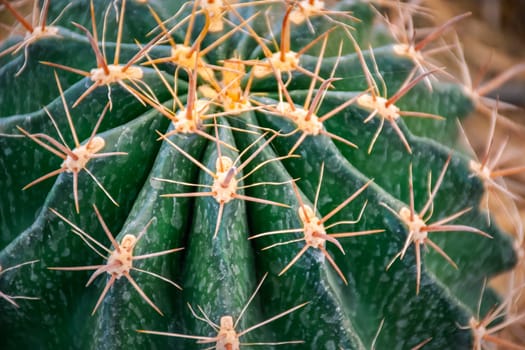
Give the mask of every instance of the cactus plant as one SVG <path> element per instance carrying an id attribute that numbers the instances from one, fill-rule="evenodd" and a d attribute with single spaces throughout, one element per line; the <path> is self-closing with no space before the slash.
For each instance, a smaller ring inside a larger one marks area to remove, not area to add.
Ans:
<path id="1" fill-rule="evenodd" d="M 39 298 L 17 301 L 18 307 L 0 298 L 1 348 L 203 348 L 217 341 L 217 349 L 227 348 L 217 334 L 219 321 L 235 323 L 242 349 L 266 341 L 269 348 L 285 342 L 286 348 L 333 349 L 397 348 L 470 349 L 480 341 L 468 325 L 477 314 L 479 296 L 487 278 L 513 267 L 516 260 L 511 240 L 478 208 L 485 186 L 471 173 L 468 157 L 455 149 L 456 119 L 466 116 L 474 105 L 459 84 L 439 80 L 439 71 L 422 67 L 400 51 L 386 34 L 369 4 L 343 0 L 328 10 L 322 1 L 121 1 L 55 1 L 37 3 L 38 21 L 24 23 L 27 34 L 7 39 L 0 50 L 0 161 L 2 165 L 0 213 L 0 262 L 6 267 L 31 261 L 30 266 L 0 274 L 0 292 Z M 480 311 L 485 314 L 500 298 L 489 289 L 484 296 Z M 147 331 L 171 333 L 164 337 Z"/>

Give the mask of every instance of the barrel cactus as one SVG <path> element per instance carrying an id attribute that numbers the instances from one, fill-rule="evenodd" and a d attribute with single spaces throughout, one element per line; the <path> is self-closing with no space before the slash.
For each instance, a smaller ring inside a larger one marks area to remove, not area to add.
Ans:
<path id="1" fill-rule="evenodd" d="M 469 157 L 456 149 L 457 121 L 473 109 L 473 99 L 459 84 L 442 80 L 441 70 L 428 63 L 421 45 L 395 43 L 369 2 L 341 1 L 332 8 L 320 1 L 102 1 L 38 1 L 31 20 L 24 20 L 13 5 L 1 1 L 23 24 L 0 48 L 0 160 L 2 167 L 0 213 L 0 323 L 2 348 L 104 348 L 245 349 L 264 342 L 268 348 L 326 349 L 470 349 L 485 341 L 472 324 L 499 302 L 500 297 L 488 287 L 477 307 L 487 279 L 514 266 L 517 260 L 511 241 L 479 207 L 485 185 L 469 166 Z M 435 31 L 430 39 L 437 39 L 448 26 Z"/>

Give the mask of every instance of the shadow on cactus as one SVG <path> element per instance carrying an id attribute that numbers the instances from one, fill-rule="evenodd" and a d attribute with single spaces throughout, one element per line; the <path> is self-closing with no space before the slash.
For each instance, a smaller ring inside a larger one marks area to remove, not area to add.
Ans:
<path id="1" fill-rule="evenodd" d="M 230 349 L 266 347 L 309 349 L 470 349 L 484 343 L 479 332 L 464 327 L 500 302 L 499 297 L 488 288 L 478 311 L 478 300 L 487 278 L 512 268 L 517 260 L 510 240 L 479 207 L 485 186 L 469 168 L 469 158 L 440 141 L 455 140 L 456 122 L 474 107 L 471 98 L 434 66 L 420 74 L 421 66 L 388 43 L 370 2 L 341 1 L 332 9 L 320 1 L 125 1 L 45 1 L 34 6 L 40 21 L 26 21 L 16 8 L 1 2 L 20 23 L 22 36 L 9 37 L 0 48 L 0 162 L 2 166 L 0 214 L 0 261 L 2 266 L 25 267 L 0 271 L 0 346 L 4 349 L 37 348 L 121 348 Z M 95 152 L 76 152 L 88 148 L 95 139 L 100 141 Z M 401 4 L 415 17 L 419 8 Z M 420 116 L 406 123 L 402 117 Z"/>

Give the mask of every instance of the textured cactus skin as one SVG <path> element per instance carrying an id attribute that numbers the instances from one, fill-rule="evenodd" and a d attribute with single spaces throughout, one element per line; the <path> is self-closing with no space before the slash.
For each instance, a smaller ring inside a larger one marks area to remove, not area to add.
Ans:
<path id="1" fill-rule="evenodd" d="M 286 208 L 236 200 L 226 205 L 217 238 L 212 239 L 219 208 L 213 198 L 160 198 L 160 194 L 191 191 L 188 187 L 154 181 L 153 177 L 209 185 L 210 177 L 167 143 L 158 141 L 156 131 L 167 132 L 170 121 L 117 86 L 111 89 L 112 108 L 98 132 L 106 141 L 105 152 L 126 151 L 128 156 L 94 159 L 88 166 L 120 205 L 115 207 L 84 172 L 79 178 L 80 215 L 75 212 L 71 174 L 63 174 L 24 191 L 20 189 L 34 179 L 60 166 L 60 160 L 26 138 L 0 137 L 0 261 L 3 267 L 39 258 L 40 262 L 0 277 L 1 292 L 40 297 L 38 301 L 21 301 L 18 309 L 0 299 L 0 345 L 1 349 L 40 348 L 116 349 L 125 348 L 201 349 L 194 341 L 136 333 L 140 329 L 213 336 L 213 329 L 193 317 L 185 304 L 200 305 L 216 323 L 222 314 L 238 315 L 265 271 L 270 274 L 238 326 L 241 330 L 303 302 L 310 302 L 306 307 L 245 335 L 243 342 L 303 340 L 297 349 L 370 349 L 382 319 L 384 323 L 376 343 L 376 349 L 408 349 L 432 337 L 425 349 L 471 349 L 471 331 L 460 329 L 475 312 L 484 279 L 511 268 L 516 262 L 509 238 L 494 225 L 488 227 L 485 214 L 477 209 L 484 190 L 481 182 L 469 174 L 467 157 L 450 149 L 455 136 L 455 120 L 470 113 L 471 103 L 458 85 L 437 82 L 431 93 L 421 83 L 398 102 L 403 109 L 440 114 L 446 121 L 415 120 L 397 121 L 414 151 L 410 155 L 387 122 L 371 154 L 366 151 L 379 122 L 362 123 L 369 113 L 352 105 L 325 123 L 326 129 L 360 146 L 357 150 L 323 136 L 306 138 L 296 152 L 300 157 L 270 163 L 247 179 L 245 184 L 296 180 L 305 202 L 313 204 L 322 161 L 325 169 L 317 210 L 323 216 L 372 178 L 375 182 L 331 220 L 355 220 L 364 202 L 369 201 L 362 219 L 348 230 L 386 229 L 380 234 L 340 239 L 346 256 L 329 243 L 328 249 L 349 282 L 347 287 L 320 253 L 311 249 L 281 277 L 277 275 L 303 245 L 295 243 L 261 251 L 263 247 L 285 239 L 279 235 L 250 240 L 246 239 L 258 233 L 301 226 L 296 214 L 299 204 L 290 185 L 247 188 L 246 195 L 286 203 Z M 71 25 L 71 20 L 90 28 L 89 1 L 75 2 L 58 23 L 61 37 L 38 41 L 28 48 L 28 66 L 14 79 L 25 58 L 23 54 L 0 57 L 0 134 L 18 134 L 17 125 L 33 133 L 56 135 L 43 106 L 54 116 L 69 145 L 72 141 L 51 68 L 38 62 L 47 60 L 87 71 L 96 64 L 89 41 Z M 139 267 L 165 276 L 183 287 L 183 291 L 150 276 L 133 273 L 135 280 L 165 315 L 159 316 L 124 279 L 117 280 L 94 315 L 89 316 L 109 276 L 100 277 L 86 289 L 89 272 L 52 271 L 46 267 L 96 265 L 102 262 L 49 208 L 53 208 L 108 247 L 108 241 L 92 209 L 95 203 L 118 241 L 127 233 L 138 234 L 152 217 L 156 218 L 134 253 L 140 254 L 184 246 L 184 251 L 138 262 Z M 474 208 L 457 221 L 492 234 L 492 239 L 464 232 L 445 233 L 432 237 L 460 267 L 456 270 L 432 250 L 425 252 L 420 293 L 415 295 L 416 273 L 413 248 L 387 270 L 388 262 L 402 249 L 408 231 L 380 202 L 397 210 L 409 202 L 408 169 L 412 162 L 416 209 L 427 200 L 427 172 L 436 178 L 451 151 L 453 158 L 434 202 L 433 221 L 468 207 Z M 338 8 L 351 11 L 363 21 L 355 25 L 358 42 L 365 49 L 370 43 L 389 91 L 396 91 L 412 67 L 411 61 L 394 55 L 389 45 L 377 46 L 372 10 L 366 5 L 341 2 Z M 346 43 L 335 76 L 342 77 L 327 94 L 318 114 L 322 115 L 367 88 L 361 67 L 350 43 Z M 146 6 L 127 1 L 120 61 L 125 62 L 139 50 L 133 41 L 148 42 L 147 32 L 156 25 Z M 86 140 L 107 101 L 107 89 L 101 86 L 71 111 L 80 140 Z M 263 56 L 246 33 L 240 32 L 206 57 L 213 64 L 238 52 L 244 60 Z M 217 155 L 217 145 L 195 135 L 176 135 L 169 139 L 213 170 Z M 219 123 L 244 128 L 249 123 L 287 132 L 294 128 L 287 120 L 262 112 L 247 112 L 238 117 L 220 118 Z M 278 137 L 242 170 L 244 175 L 265 160 L 286 155 L 299 136 Z M 89 79 L 60 70 L 59 74 L 69 106 L 91 85 Z M 266 104 L 276 104 L 277 91 L 274 77 L 254 81 L 252 98 Z M 243 150 L 256 140 L 256 136 L 220 128 L 219 139 Z M 171 97 L 154 70 L 144 66 L 144 78 L 161 102 L 171 105 Z M 301 105 L 311 78 L 295 73 L 288 90 L 297 105 Z M 319 74 L 327 78 L 335 62 L 339 40 L 331 40 Z M 183 1 L 149 1 L 163 19 L 175 14 Z M 115 43 L 115 12 L 110 12 L 105 46 L 111 61 Z M 303 25 L 292 30 L 294 51 L 314 36 Z M 276 4 L 270 15 L 275 35 L 279 36 L 283 4 Z M 313 70 L 318 59 L 313 49 L 301 58 L 302 67 Z M 180 99 L 186 100 L 187 76 L 182 72 L 177 83 Z M 55 18 L 67 1 L 52 1 L 48 17 Z M 149 53 L 153 57 L 169 56 L 168 45 L 158 45 Z M 95 1 L 99 30 L 107 1 Z M 481 310 L 491 308 L 498 296 L 488 290 Z M 311 20 L 320 33 L 333 24 L 321 18 Z M 173 84 L 173 65 L 161 65 L 165 78 Z M 262 37 L 271 37 L 259 19 L 252 25 Z M 258 10 L 248 6 L 240 11 L 246 17 Z M 221 36 L 216 34 L 205 38 L 204 47 Z M 181 42 L 185 27 L 172 35 Z M 237 153 L 223 148 L 222 152 L 235 158 Z"/>

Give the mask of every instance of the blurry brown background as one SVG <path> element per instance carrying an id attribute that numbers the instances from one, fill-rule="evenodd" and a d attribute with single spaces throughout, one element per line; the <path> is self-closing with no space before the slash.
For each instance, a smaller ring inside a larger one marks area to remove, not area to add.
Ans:
<path id="1" fill-rule="evenodd" d="M 455 26 L 463 45 L 466 58 L 473 79 L 479 76 L 480 71 L 487 69 L 485 81 L 518 63 L 525 63 L 525 0 L 425 0 L 426 4 L 434 9 L 439 24 L 456 15 L 470 10 L 474 14 Z M 525 71 L 505 84 L 491 95 L 520 107 L 515 111 L 501 113 L 516 122 L 516 126 L 497 125 L 496 145 L 507 137 L 511 137 L 501 164 L 505 167 L 525 165 Z M 478 154 L 482 154 L 487 142 L 489 119 L 485 115 L 475 114 L 467 119 L 464 125 L 470 141 Z M 492 201 L 490 208 L 500 226 L 509 232 L 516 234 L 516 225 L 502 209 L 498 202 Z M 512 325 L 506 332 L 505 337 L 525 347 L 525 324 L 522 320 L 521 324 Z M 525 198 L 525 173 L 509 177 L 509 187 L 513 192 Z M 504 294 L 508 292 L 510 273 L 493 280 L 492 284 Z M 525 263 L 523 260 L 515 272 L 516 284 L 525 283 Z M 525 294 L 515 301 L 518 308 L 517 313 L 525 313 Z M 522 224 L 525 224 L 525 200 L 517 202 Z"/>
<path id="2" fill-rule="evenodd" d="M 4 5 L 1 4 L 2 0 L 0 3 L 0 40 L 7 36 L 12 29 L 10 28 L 15 21 L 14 17 L 12 16 L 10 12 L 6 10 Z M 33 1 L 31 0 L 12 0 L 8 2 L 10 2 L 15 8 L 23 13 L 30 13 L 32 7 Z"/>

